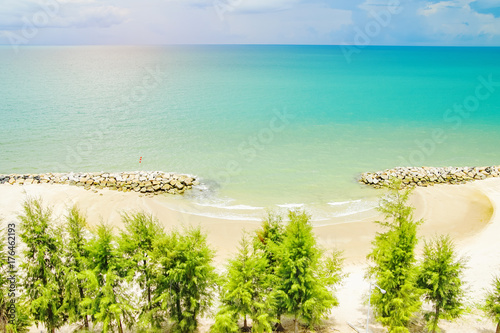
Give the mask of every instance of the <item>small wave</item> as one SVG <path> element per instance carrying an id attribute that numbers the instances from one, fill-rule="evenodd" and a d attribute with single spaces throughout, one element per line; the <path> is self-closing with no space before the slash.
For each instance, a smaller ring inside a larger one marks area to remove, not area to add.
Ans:
<path id="1" fill-rule="evenodd" d="M 241 215 L 236 215 L 219 212 L 211 212 L 205 211 L 201 212 L 195 209 L 182 209 L 178 207 L 169 207 L 169 209 L 186 214 L 210 218 L 220 219 L 227 220 L 252 221 L 261 221 L 263 218 Z"/>
<path id="2" fill-rule="evenodd" d="M 343 217 L 351 215 L 353 215 L 369 211 L 375 209 L 375 207 L 364 207 L 366 208 L 357 209 L 359 208 L 353 209 L 349 209 L 342 212 L 332 214 L 332 217 Z"/>
<path id="3" fill-rule="evenodd" d="M 333 206 L 341 206 L 356 203 L 358 203 L 362 201 L 363 200 L 359 199 L 357 200 L 348 201 L 334 202 L 329 202 L 328 205 Z"/>
<path id="4" fill-rule="evenodd" d="M 264 209 L 263 207 L 259 207 L 247 205 L 241 205 L 243 204 L 237 205 L 228 205 L 224 203 L 220 204 L 212 203 L 196 203 L 196 205 L 204 207 L 209 207 L 222 209 L 235 210 L 260 210 Z"/>
<path id="5" fill-rule="evenodd" d="M 198 191 L 189 192 L 193 195 L 188 197 L 189 207 L 169 207 L 173 210 L 193 215 L 226 220 L 257 221 L 261 221 L 265 214 L 266 207 L 237 203 L 235 199 L 226 197 L 220 197 L 211 185 L 203 182 L 197 187 Z M 378 204 L 370 200 L 362 199 L 356 199 L 345 201 L 331 201 L 326 203 L 320 204 L 293 203 L 275 204 L 275 206 L 284 210 L 305 209 L 308 213 L 312 215 L 312 221 L 325 221 L 333 219 L 343 219 L 351 217 L 355 218 L 361 214 L 373 210 Z"/>
<path id="6" fill-rule="evenodd" d="M 200 184 L 196 186 L 196 190 L 197 189 L 200 191 L 209 191 L 210 189 L 210 188 L 207 184 L 203 183 L 200 183 Z"/>
<path id="7" fill-rule="evenodd" d="M 332 205 L 332 203 L 329 203 L 330 206 L 339 207 L 343 206 L 345 208 L 336 212 L 331 215 L 334 217 L 343 217 L 347 216 L 361 213 L 369 211 L 374 209 L 378 206 L 377 202 L 359 199 L 354 201 L 344 202 L 341 206 L 341 204 Z"/>
<path id="8" fill-rule="evenodd" d="M 291 209 L 298 208 L 302 208 L 306 205 L 304 204 L 300 204 L 293 203 L 289 204 L 283 204 L 279 205 L 279 204 L 276 206 L 283 208 Z"/>

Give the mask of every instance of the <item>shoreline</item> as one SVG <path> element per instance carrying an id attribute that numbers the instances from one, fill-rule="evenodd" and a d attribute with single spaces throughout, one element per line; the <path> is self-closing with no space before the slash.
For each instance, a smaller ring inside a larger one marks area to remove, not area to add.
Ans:
<path id="1" fill-rule="evenodd" d="M 156 216 L 167 229 L 184 225 L 200 225 L 208 233 L 209 241 L 218 250 L 217 257 L 227 258 L 230 253 L 235 251 L 243 230 L 250 231 L 257 229 L 265 213 L 263 208 L 261 219 L 231 218 L 216 215 L 227 213 L 225 208 L 203 207 L 181 196 L 157 196 L 102 189 L 98 193 L 79 187 L 62 184 L 43 184 L 16 186 L 4 184 L 0 186 L 0 210 L 6 220 L 13 220 L 20 211 L 22 203 L 27 196 L 34 196 L 42 198 L 44 204 L 52 206 L 56 218 L 62 219 L 68 207 L 76 204 L 86 214 L 91 225 L 104 221 L 119 229 L 122 225 L 120 218 L 121 212 L 143 210 Z M 415 208 L 415 218 L 426 220 L 419 228 L 419 237 L 430 237 L 437 233 L 447 233 L 456 240 L 464 240 L 480 232 L 490 220 L 494 212 L 492 202 L 474 182 L 459 186 L 445 184 L 429 188 L 416 187 L 410 201 Z M 338 248 L 344 251 L 347 263 L 363 261 L 369 251 L 374 236 L 379 230 L 378 225 L 373 222 L 383 218 L 374 208 L 369 214 L 353 214 L 350 219 L 343 216 L 326 218 L 312 221 L 314 231 L 318 238 L 318 243 L 327 249 Z M 210 210 L 211 214 L 205 214 Z"/>
<path id="2" fill-rule="evenodd" d="M 491 276 L 500 272 L 500 249 L 497 245 L 497 237 L 500 233 L 500 217 L 496 211 L 500 206 L 500 179 L 493 178 L 458 186 L 445 184 L 431 187 L 416 187 L 410 201 L 415 208 L 415 219 L 425 218 L 418 231 L 419 241 L 416 253 L 419 257 L 424 240 L 437 234 L 448 233 L 454 239 L 458 254 L 470 258 L 465 274 L 465 280 L 469 289 L 468 304 L 474 309 L 474 304 L 482 299 L 484 290 L 491 282 Z M 215 265 L 221 267 L 234 255 L 242 233 L 254 230 L 260 226 L 260 221 L 225 220 L 174 211 L 171 206 L 181 202 L 182 196 L 140 196 L 136 193 L 119 192 L 105 189 L 98 194 L 74 186 L 41 184 L 35 185 L 13 186 L 0 184 L 0 211 L 4 224 L 16 219 L 27 196 L 37 196 L 43 199 L 43 204 L 52 206 L 55 219 L 61 220 L 69 207 L 76 203 L 87 216 L 89 224 L 94 225 L 101 221 L 107 221 L 118 230 L 121 226 L 120 211 L 143 210 L 156 216 L 167 230 L 185 225 L 199 225 L 207 234 L 208 242 L 216 252 Z M 362 303 L 368 288 L 368 282 L 364 277 L 367 268 L 366 255 L 370 250 L 372 241 L 379 226 L 373 222 L 382 216 L 366 217 L 360 221 L 343 223 L 332 219 L 312 226 L 319 245 L 326 249 L 337 248 L 344 251 L 345 262 L 344 271 L 350 274 L 336 291 L 341 306 L 333 309 L 330 318 L 325 323 L 342 332 L 351 332 L 347 321 L 361 329 L 366 321 L 366 306 Z M 465 333 L 487 331 L 492 325 L 475 312 L 455 323 L 443 321 L 441 328 L 453 332 Z M 212 319 L 203 319 L 203 332 L 207 332 Z M 382 328 L 378 324 L 372 323 L 373 331 Z"/>

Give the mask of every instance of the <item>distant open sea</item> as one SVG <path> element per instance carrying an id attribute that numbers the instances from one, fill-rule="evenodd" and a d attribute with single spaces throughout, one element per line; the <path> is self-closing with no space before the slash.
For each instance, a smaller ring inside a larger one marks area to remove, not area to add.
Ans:
<path id="1" fill-rule="evenodd" d="M 259 219 L 263 208 L 304 207 L 318 220 L 334 217 L 350 219 L 373 210 L 380 191 L 362 187 L 355 181 L 359 173 L 401 166 L 476 166 L 500 164 L 500 48 L 410 47 L 366 47 L 346 58 L 340 46 L 137 46 L 23 47 L 17 53 L 8 46 L 0 46 L 0 173 L 160 170 L 193 174 L 201 177 L 203 190 L 194 192 L 182 199 L 172 199 L 189 212 L 226 218 Z"/>

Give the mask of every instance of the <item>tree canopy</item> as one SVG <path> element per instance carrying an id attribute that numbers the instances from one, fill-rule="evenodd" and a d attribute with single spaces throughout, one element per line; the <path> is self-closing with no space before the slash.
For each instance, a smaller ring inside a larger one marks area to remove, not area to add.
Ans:
<path id="1" fill-rule="evenodd" d="M 500 333 L 500 276 L 495 276 L 492 283 L 492 288 L 487 292 L 483 309 L 488 316 L 497 323 L 496 333 Z"/>
<path id="2" fill-rule="evenodd" d="M 400 190 L 400 182 L 395 182 L 390 185 L 388 194 L 381 201 L 379 211 L 384 215 L 385 219 L 377 222 L 386 231 L 377 234 L 373 242 L 372 252 L 367 256 L 371 263 L 368 273 L 368 277 L 375 280 L 378 286 L 386 291 L 385 295 L 377 291 L 372 294 L 371 300 L 378 320 L 392 332 L 409 332 L 408 327 L 410 320 L 420 308 L 420 291 L 416 285 L 417 271 L 414 251 L 417 243 L 417 227 L 423 221 L 415 221 L 413 215 L 413 209 L 408 203 L 410 190 Z"/>
<path id="3" fill-rule="evenodd" d="M 462 279 L 462 275 L 465 267 L 465 259 L 457 257 L 453 243 L 448 236 L 441 236 L 429 241 L 425 242 L 423 254 L 424 258 L 420 266 L 417 282 L 418 287 L 422 289 L 424 298 L 433 305 L 433 311 L 425 314 L 429 330 L 435 333 L 438 329 L 438 323 L 441 318 L 452 320 L 459 317 L 463 313 L 464 292 Z"/>
<path id="4" fill-rule="evenodd" d="M 25 245 L 23 253 L 23 260 L 20 266 L 26 274 L 22 285 L 27 295 L 29 312 L 36 323 L 42 322 L 50 333 L 54 332 L 66 322 L 66 314 L 63 307 L 65 291 L 64 280 L 64 272 L 61 257 L 62 241 L 60 231 L 55 225 L 50 209 L 42 207 L 41 200 L 30 198 L 23 204 L 23 213 L 19 218 L 21 222 L 21 238 Z"/>

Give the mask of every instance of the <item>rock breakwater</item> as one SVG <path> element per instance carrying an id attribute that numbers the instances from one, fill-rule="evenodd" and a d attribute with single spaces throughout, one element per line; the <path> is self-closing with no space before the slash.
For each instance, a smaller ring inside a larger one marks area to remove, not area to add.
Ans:
<path id="1" fill-rule="evenodd" d="M 397 178 L 401 180 L 403 187 L 414 186 L 431 186 L 437 184 L 461 184 L 476 180 L 480 180 L 492 177 L 500 177 L 500 171 L 499 166 L 489 166 L 487 167 L 399 167 L 376 172 L 367 172 L 360 175 L 359 182 L 364 184 L 379 188 L 390 183 L 392 178 Z"/>
<path id="2" fill-rule="evenodd" d="M 99 189 L 107 188 L 113 190 L 128 192 L 132 191 L 147 194 L 158 194 L 162 193 L 177 194 L 181 194 L 200 183 L 195 177 L 186 175 L 169 173 L 159 171 L 149 172 L 137 172 L 130 172 L 108 173 L 104 172 L 86 173 L 55 173 L 33 174 L 20 174 L 0 175 L 0 184 L 22 185 L 35 184 L 65 184 L 83 187 L 84 189 L 97 191 Z"/>

